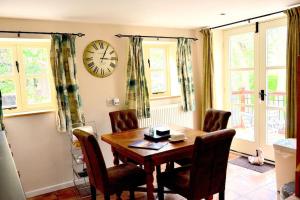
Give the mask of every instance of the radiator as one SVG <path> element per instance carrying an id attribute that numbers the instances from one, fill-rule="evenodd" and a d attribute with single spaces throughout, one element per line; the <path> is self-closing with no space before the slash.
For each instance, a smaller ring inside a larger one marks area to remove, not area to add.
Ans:
<path id="1" fill-rule="evenodd" d="M 186 127 L 193 128 L 193 112 L 183 112 L 182 108 L 180 104 L 170 104 L 172 105 L 167 105 L 151 107 L 150 112 L 150 118 L 147 118 L 139 119 L 139 127 L 143 128 L 144 127 L 154 126 L 163 125 L 171 125 L 173 124 Z"/>

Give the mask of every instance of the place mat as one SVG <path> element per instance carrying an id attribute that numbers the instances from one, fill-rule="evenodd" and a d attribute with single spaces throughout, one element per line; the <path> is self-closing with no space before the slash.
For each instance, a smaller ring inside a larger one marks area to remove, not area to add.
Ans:
<path id="1" fill-rule="evenodd" d="M 275 166 L 273 164 L 265 163 L 264 164 L 260 166 L 258 165 L 254 165 L 250 164 L 247 157 L 241 156 L 237 158 L 232 160 L 229 160 L 229 163 L 252 170 L 262 173 L 266 172 L 272 169 L 274 169 Z"/>
<path id="2" fill-rule="evenodd" d="M 129 147 L 138 148 L 146 149 L 157 150 L 161 149 L 162 147 L 168 144 L 168 142 L 153 142 L 145 140 L 139 140 L 137 141 L 136 141 L 128 145 Z"/>

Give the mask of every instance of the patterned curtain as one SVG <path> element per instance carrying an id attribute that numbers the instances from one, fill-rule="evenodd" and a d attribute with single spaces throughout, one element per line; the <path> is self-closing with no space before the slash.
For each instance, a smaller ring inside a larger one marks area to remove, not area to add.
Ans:
<path id="1" fill-rule="evenodd" d="M 180 85 L 181 85 L 181 89 L 183 109 L 186 112 L 195 110 L 194 86 L 193 82 L 192 71 L 191 49 L 191 40 L 184 38 L 179 38 L 177 42 L 177 65 L 178 77 Z"/>
<path id="2" fill-rule="evenodd" d="M 51 63 L 54 80 L 56 89 L 56 93 L 58 106 L 58 116 L 57 123 L 58 131 L 63 132 L 72 130 L 72 124 L 84 123 L 84 116 L 82 112 L 81 103 L 81 99 L 79 94 L 77 82 L 76 77 L 76 66 L 75 62 L 76 58 L 75 53 L 75 36 L 66 34 L 52 34 L 51 55 Z"/>
<path id="3" fill-rule="evenodd" d="M 2 102 L 2 98 L 1 89 L 0 92 L 0 130 L 4 130 L 5 128 L 3 122 L 3 117 Z"/>
<path id="4" fill-rule="evenodd" d="M 287 79 L 286 77 L 287 83 L 287 110 L 286 133 L 286 138 L 296 138 L 296 128 L 297 124 L 296 115 L 296 110 L 297 103 L 296 90 L 297 84 L 296 86 L 297 63 L 297 56 L 300 55 L 300 7 L 290 9 L 285 12 L 288 18 L 288 26 L 287 49 Z"/>
<path id="5" fill-rule="evenodd" d="M 205 116 L 206 110 L 213 107 L 213 75 L 214 71 L 213 60 L 213 51 L 212 38 L 212 34 L 210 29 L 204 29 L 200 31 L 202 33 L 203 37 L 203 85 L 201 99 L 201 118 L 203 122 Z"/>
<path id="6" fill-rule="evenodd" d="M 140 37 L 131 37 L 129 40 L 129 51 L 127 71 L 127 77 L 126 100 L 126 105 L 131 109 L 137 109 L 137 118 L 150 118 L 150 109 L 149 96 L 146 78 L 145 74 L 143 57 L 142 40 L 144 40 Z"/>

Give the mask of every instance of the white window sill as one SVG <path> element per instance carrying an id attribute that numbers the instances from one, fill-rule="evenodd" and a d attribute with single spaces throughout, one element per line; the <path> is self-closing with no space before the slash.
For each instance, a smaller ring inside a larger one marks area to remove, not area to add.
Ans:
<path id="1" fill-rule="evenodd" d="M 48 109 L 44 110 L 40 110 L 32 111 L 21 112 L 6 114 L 2 115 L 4 116 L 4 118 L 16 117 L 30 115 L 40 114 L 52 112 L 56 112 L 56 109 Z"/>

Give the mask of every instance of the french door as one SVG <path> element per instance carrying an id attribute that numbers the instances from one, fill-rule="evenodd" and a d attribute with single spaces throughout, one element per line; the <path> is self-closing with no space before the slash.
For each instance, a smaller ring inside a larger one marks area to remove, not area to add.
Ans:
<path id="1" fill-rule="evenodd" d="M 287 32 L 286 19 L 282 19 L 260 23 L 258 32 L 255 33 L 256 26 L 251 25 L 224 31 L 225 50 L 225 65 L 226 69 L 225 88 L 225 100 L 224 104 L 227 109 L 231 110 L 232 114 L 230 120 L 229 127 L 235 128 L 237 132 L 232 145 L 232 149 L 244 153 L 254 155 L 258 148 L 262 149 L 267 159 L 274 160 L 273 143 L 285 137 L 286 99 L 286 38 Z"/>

